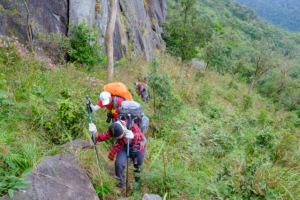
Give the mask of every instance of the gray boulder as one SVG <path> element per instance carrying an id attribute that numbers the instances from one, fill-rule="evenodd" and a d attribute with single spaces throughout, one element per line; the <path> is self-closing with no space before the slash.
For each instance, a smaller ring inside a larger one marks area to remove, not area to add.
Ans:
<path id="1" fill-rule="evenodd" d="M 205 69 L 206 65 L 205 64 L 201 62 L 196 60 L 197 59 L 192 59 L 191 63 L 190 63 L 193 67 Z"/>
<path id="2" fill-rule="evenodd" d="M 162 200 L 162 198 L 158 195 L 149 194 L 145 194 L 142 199 L 143 200 Z"/>
<path id="3" fill-rule="evenodd" d="M 80 139 L 75 139 L 74 141 L 70 142 L 67 143 L 60 146 L 61 147 L 69 148 L 71 147 L 75 150 L 79 149 L 80 148 L 91 148 L 95 145 L 94 144 L 84 140 Z"/>
<path id="4" fill-rule="evenodd" d="M 62 199 L 83 200 L 99 200 L 99 199 L 88 176 L 72 154 L 68 153 L 62 153 L 51 157 L 46 157 L 46 159 L 37 165 L 37 169 L 32 173 L 27 176 L 27 180 L 32 181 L 28 188 L 20 190 L 14 195 L 13 200 L 58 200 Z M 0 198 L 0 200 L 6 200 L 10 199 L 7 194 L 6 196 Z"/>

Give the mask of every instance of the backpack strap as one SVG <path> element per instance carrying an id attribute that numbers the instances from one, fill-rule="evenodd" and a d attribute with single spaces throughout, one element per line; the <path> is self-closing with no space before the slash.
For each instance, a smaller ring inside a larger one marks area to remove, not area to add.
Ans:
<path id="1" fill-rule="evenodd" d="M 120 105 L 118 105 L 118 98 L 120 98 L 124 100 L 125 102 L 125 98 L 118 96 L 114 96 L 114 105 L 112 106 L 119 108 Z"/>
<path id="2" fill-rule="evenodd" d="M 115 96 L 114 101 L 114 107 L 120 108 L 119 107 L 119 106 L 117 102 L 118 102 L 118 98 L 119 97 Z"/>

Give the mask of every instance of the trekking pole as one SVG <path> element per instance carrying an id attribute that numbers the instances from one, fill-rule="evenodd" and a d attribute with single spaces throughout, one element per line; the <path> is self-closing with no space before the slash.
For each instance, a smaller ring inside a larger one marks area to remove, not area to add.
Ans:
<path id="1" fill-rule="evenodd" d="M 91 114 L 92 110 L 90 106 L 90 99 L 89 99 L 87 94 L 85 101 L 85 103 L 86 103 L 89 116 L 90 123 L 92 123 L 92 121 Z M 93 139 L 96 153 L 99 164 L 99 169 L 100 167 L 100 161 L 96 145 L 95 133 L 93 131 Z M 87 103 L 87 101 L 88 99 L 89 103 Z"/>
<path id="2" fill-rule="evenodd" d="M 127 170 L 126 185 L 126 197 L 127 199 L 128 187 L 128 173 L 129 159 L 128 161 L 129 157 L 129 137 L 127 140 Z M 131 130 L 132 123 L 132 119 L 130 114 L 128 114 L 129 118 L 128 117 L 127 129 L 130 130 Z"/>

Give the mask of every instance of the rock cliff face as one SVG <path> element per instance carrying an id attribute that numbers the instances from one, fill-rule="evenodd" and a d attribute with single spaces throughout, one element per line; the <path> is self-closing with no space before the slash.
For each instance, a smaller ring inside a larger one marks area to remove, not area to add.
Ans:
<path id="1" fill-rule="evenodd" d="M 166 12 L 166 4 L 165 0 L 119 0 L 119 4 L 117 17 L 114 34 L 114 57 L 118 60 L 127 55 L 134 55 L 138 52 L 144 52 L 146 58 L 149 59 L 155 49 L 160 49 L 164 42 L 161 37 L 162 29 L 162 24 L 165 20 Z M 28 0 L 27 2 L 29 13 L 29 22 L 33 35 L 33 42 L 36 43 L 39 32 L 46 33 L 58 32 L 65 35 L 69 35 L 70 33 L 67 27 L 70 23 L 76 25 L 82 20 L 86 20 L 89 25 L 98 27 L 101 32 L 100 44 L 105 46 L 105 36 L 110 14 L 110 0 Z M 27 23 L 27 18 L 28 12 L 24 3 L 20 0 L 0 0 L 0 35 L 17 35 L 23 42 L 28 41 L 25 24 Z M 10 15 L 14 9 L 18 10 L 20 14 Z"/>

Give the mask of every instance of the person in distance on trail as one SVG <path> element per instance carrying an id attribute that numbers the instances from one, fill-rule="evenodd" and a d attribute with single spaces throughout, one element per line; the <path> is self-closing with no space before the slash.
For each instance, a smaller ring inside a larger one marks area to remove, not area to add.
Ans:
<path id="1" fill-rule="evenodd" d="M 86 102 L 89 103 L 90 103 L 90 107 L 92 108 L 92 112 L 95 112 L 101 108 L 106 107 L 108 110 L 107 116 L 108 118 L 106 122 L 109 124 L 112 118 L 113 122 L 117 120 L 118 114 L 118 109 L 122 102 L 126 100 L 122 97 L 117 96 L 113 96 L 108 92 L 104 92 L 106 91 L 102 92 L 99 94 L 100 100 L 97 105 L 94 106 L 91 102 Z"/>
<path id="2" fill-rule="evenodd" d="M 184 73 L 185 75 L 183 76 L 190 77 L 190 73 L 189 75 L 185 70 Z"/>
<path id="3" fill-rule="evenodd" d="M 139 83 L 135 82 L 136 85 L 137 83 L 136 87 L 138 88 L 137 94 L 141 96 L 144 102 L 148 103 L 150 95 L 148 83 L 148 79 L 146 76 L 144 79 L 144 83 Z"/>
<path id="4" fill-rule="evenodd" d="M 124 185 L 125 176 L 124 174 L 127 158 L 127 139 L 129 139 L 129 149 L 130 147 L 129 157 L 134 160 L 134 166 L 136 170 L 133 172 L 140 173 L 140 167 L 143 163 L 145 152 L 145 146 L 147 141 L 145 137 L 139 128 L 137 124 L 132 124 L 131 130 L 126 129 L 127 120 L 123 121 L 122 120 L 118 120 L 111 124 L 108 130 L 103 134 L 98 133 L 96 127 L 93 123 L 89 124 L 89 131 L 93 133 L 94 131 L 96 141 L 100 142 L 105 141 L 113 137 L 117 140 L 113 147 L 112 147 L 110 152 L 108 156 L 111 161 L 113 161 L 116 154 L 115 167 L 115 171 L 116 175 L 120 181 L 118 186 L 120 192 Z M 135 177 L 135 181 L 139 181 L 139 177 Z M 92 138 L 93 141 L 93 135 Z"/>

